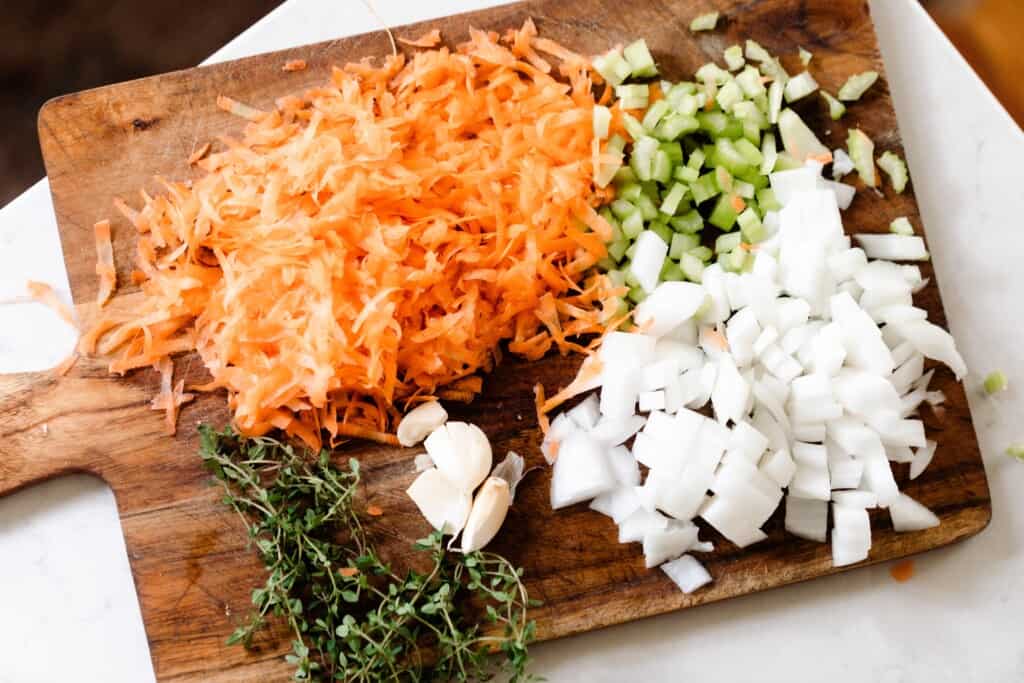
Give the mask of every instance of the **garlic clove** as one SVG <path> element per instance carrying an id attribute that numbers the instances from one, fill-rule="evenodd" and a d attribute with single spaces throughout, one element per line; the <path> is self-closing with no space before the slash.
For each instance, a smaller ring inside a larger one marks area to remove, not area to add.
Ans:
<path id="1" fill-rule="evenodd" d="M 432 432 L 446 422 L 448 416 L 446 411 L 437 400 L 422 403 L 404 416 L 397 427 L 397 437 L 401 446 L 410 447 L 421 442 Z"/>
<path id="2" fill-rule="evenodd" d="M 462 535 L 462 551 L 467 553 L 479 550 L 488 544 L 495 536 L 502 526 L 512 502 L 512 498 L 508 481 L 499 477 L 489 477 L 482 485 L 474 501 Z"/>
<path id="3" fill-rule="evenodd" d="M 434 464 L 443 475 L 461 491 L 471 492 L 487 478 L 492 464 L 492 452 L 490 444 L 484 432 L 474 425 L 462 422 L 450 422 L 435 429 L 424 441 L 424 445 Z"/>
<path id="4" fill-rule="evenodd" d="M 464 527 L 470 514 L 472 503 L 472 496 L 467 492 L 463 491 L 446 479 L 438 469 L 431 468 L 422 472 L 410 486 L 406 492 L 417 506 L 420 511 L 434 529 L 440 529 L 443 534 L 458 534 Z"/>

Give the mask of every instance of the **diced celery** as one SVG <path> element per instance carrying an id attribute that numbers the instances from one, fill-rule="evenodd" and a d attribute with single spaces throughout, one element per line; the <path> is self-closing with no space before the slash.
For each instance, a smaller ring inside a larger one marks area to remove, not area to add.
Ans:
<path id="1" fill-rule="evenodd" d="M 623 240 L 616 241 L 610 244 L 607 249 L 610 256 L 617 262 L 622 260 L 626 251 L 630 245 L 629 239 L 621 239 Z"/>
<path id="2" fill-rule="evenodd" d="M 799 45 L 798 52 L 800 60 L 804 67 L 808 66 L 813 57 L 812 53 L 811 53 Z"/>
<path id="3" fill-rule="evenodd" d="M 724 50 L 723 57 L 730 71 L 736 71 L 742 68 L 745 64 L 745 60 L 743 54 L 743 47 L 737 44 L 738 45 L 733 45 Z"/>
<path id="4" fill-rule="evenodd" d="M 759 62 L 764 62 L 773 58 L 771 54 L 755 41 L 748 39 L 745 44 L 745 55 L 748 60 Z"/>
<path id="5" fill-rule="evenodd" d="M 603 271 L 607 271 L 615 268 L 617 264 L 616 261 L 609 257 L 606 257 L 601 259 L 595 264 L 599 270 Z"/>
<path id="6" fill-rule="evenodd" d="M 760 189 L 756 192 L 756 199 L 759 206 L 763 211 L 779 211 L 782 207 L 778 201 L 773 190 L 767 186 L 766 188 Z"/>
<path id="7" fill-rule="evenodd" d="M 655 138 L 644 136 L 638 139 L 634 145 L 630 160 L 630 164 L 639 179 L 644 181 L 652 179 L 654 156 L 658 149 L 659 142 Z"/>
<path id="8" fill-rule="evenodd" d="M 634 256 L 637 246 L 635 241 L 630 244 L 625 253 L 626 258 L 631 261 Z M 632 286 L 639 282 L 636 280 L 630 281 L 628 277 L 626 282 Z M 630 277 L 632 277 L 632 273 L 627 267 L 627 272 Z"/>
<path id="9" fill-rule="evenodd" d="M 617 288 L 626 285 L 626 274 L 623 270 L 613 269 L 607 272 L 607 275 L 613 287 Z"/>
<path id="10" fill-rule="evenodd" d="M 739 272 L 743 271 L 746 265 L 749 254 L 739 246 L 727 254 L 720 256 L 720 261 L 725 270 L 733 272 Z"/>
<path id="11" fill-rule="evenodd" d="M 630 65 L 633 76 L 643 78 L 652 77 L 657 75 L 657 69 L 653 58 L 644 39 L 639 39 L 624 48 L 623 53 L 626 60 Z"/>
<path id="12" fill-rule="evenodd" d="M 651 223 L 647 228 L 659 236 L 668 246 L 670 243 L 674 232 L 666 225 L 658 223 Z"/>
<path id="13" fill-rule="evenodd" d="M 704 268 L 704 264 L 698 257 L 691 253 L 685 253 L 680 256 L 679 263 L 680 267 L 686 279 L 699 283 L 702 281 L 702 276 Z"/>
<path id="14" fill-rule="evenodd" d="M 666 259 L 660 274 L 660 281 L 681 281 L 686 279 L 685 274 L 678 264 L 668 259 Z"/>
<path id="15" fill-rule="evenodd" d="M 746 242 L 751 244 L 759 242 L 765 239 L 766 235 L 765 229 L 760 219 L 754 209 L 747 207 L 737 218 L 743 237 Z"/>
<path id="16" fill-rule="evenodd" d="M 1005 374 L 999 370 L 988 373 L 983 382 L 983 387 L 986 394 L 991 395 L 1005 391 L 1008 387 L 1008 380 Z"/>
<path id="17" fill-rule="evenodd" d="M 742 137 L 747 140 L 756 145 L 760 146 L 760 138 L 761 130 L 755 121 L 749 120 L 742 121 L 743 129 Z"/>
<path id="18" fill-rule="evenodd" d="M 689 251 L 690 254 L 704 262 L 708 261 L 712 258 L 713 254 L 712 250 L 708 247 L 704 246 L 699 246 Z"/>
<path id="19" fill-rule="evenodd" d="M 649 95 L 649 86 L 645 84 L 622 84 L 615 87 L 614 91 L 617 98 L 621 99 L 632 98 L 647 98 Z"/>
<path id="20" fill-rule="evenodd" d="M 691 22 L 689 27 L 691 32 L 706 31 L 713 30 L 717 24 L 719 17 L 719 12 L 709 12 L 696 16 Z"/>
<path id="21" fill-rule="evenodd" d="M 652 180 L 641 183 L 642 191 L 650 200 L 656 204 L 660 203 L 661 193 L 658 183 Z"/>
<path id="22" fill-rule="evenodd" d="M 1015 443 L 1007 447 L 1006 452 L 1008 456 L 1016 458 L 1017 460 L 1024 461 L 1024 443 Z"/>
<path id="23" fill-rule="evenodd" d="M 768 92 L 767 89 L 765 91 L 751 98 L 751 100 L 767 118 L 769 111 L 769 105 Z"/>
<path id="24" fill-rule="evenodd" d="M 776 171 L 793 170 L 804 167 L 802 163 L 787 152 L 783 151 L 778 154 L 774 170 Z"/>
<path id="25" fill-rule="evenodd" d="M 684 156 L 682 146 L 679 142 L 664 142 L 659 145 L 659 149 L 663 150 L 668 156 L 673 165 L 674 166 L 682 163 Z"/>
<path id="26" fill-rule="evenodd" d="M 768 115 L 770 124 L 778 124 L 784 93 L 784 86 L 782 82 L 778 81 L 773 81 L 768 89 Z"/>
<path id="27" fill-rule="evenodd" d="M 679 183 L 675 183 L 669 192 L 665 197 L 659 209 L 661 213 L 671 216 L 675 214 L 679 204 L 685 195 L 687 190 L 686 186 Z"/>
<path id="28" fill-rule="evenodd" d="M 613 201 L 610 207 L 613 215 L 621 220 L 625 220 L 636 210 L 636 206 L 628 199 L 621 196 Z M 639 185 L 633 184 L 624 186 L 623 191 L 627 189 L 634 195 L 631 199 L 636 199 L 639 195 Z M 632 190 L 633 187 L 637 188 L 637 192 L 633 193 Z"/>
<path id="29" fill-rule="evenodd" d="M 638 140 L 646 135 L 646 131 L 641 123 L 634 117 L 630 114 L 624 112 L 622 116 L 623 121 L 623 125 L 629 135 L 634 141 Z"/>
<path id="30" fill-rule="evenodd" d="M 910 236 L 914 234 L 914 230 L 912 225 L 906 216 L 900 216 L 893 220 L 889 225 L 890 232 L 901 235 Z"/>
<path id="31" fill-rule="evenodd" d="M 649 221 L 658 217 L 658 210 L 656 205 L 652 199 L 646 194 L 641 194 L 636 201 L 636 205 L 645 221 Z"/>
<path id="32" fill-rule="evenodd" d="M 753 101 L 745 100 L 735 104 L 732 109 L 733 115 L 745 124 L 752 123 L 758 130 L 768 128 L 769 124 L 766 116 L 757 106 Z"/>
<path id="33" fill-rule="evenodd" d="M 846 112 L 846 106 L 840 101 L 827 92 L 821 89 L 820 94 L 828 105 L 830 118 L 833 120 L 839 120 Z"/>
<path id="34" fill-rule="evenodd" d="M 759 68 L 763 75 L 775 81 L 784 84 L 789 80 L 789 75 L 777 58 L 772 58 L 761 63 Z"/>
<path id="35" fill-rule="evenodd" d="M 738 214 L 745 206 L 741 199 L 737 196 L 733 194 L 721 194 L 708 220 L 712 224 L 724 231 L 728 231 L 735 223 Z"/>
<path id="36" fill-rule="evenodd" d="M 617 194 L 617 200 L 626 200 L 629 202 L 635 202 L 643 192 L 642 184 L 633 182 L 625 184 L 621 186 Z M 624 206 L 620 206 L 619 213 L 626 211 L 627 213 L 620 215 L 620 219 L 632 211 L 632 206 L 627 210 Z"/>
<path id="37" fill-rule="evenodd" d="M 594 59 L 593 64 L 596 71 L 612 86 L 616 86 L 622 83 L 626 78 L 630 76 L 631 68 L 629 64 L 618 50 L 613 50 Z"/>
<path id="38" fill-rule="evenodd" d="M 796 101 L 818 90 L 818 84 L 808 71 L 804 71 L 786 82 L 784 88 L 784 94 L 786 102 L 789 103 Z"/>
<path id="39" fill-rule="evenodd" d="M 697 96 L 693 94 L 684 94 L 679 96 L 674 105 L 675 112 L 681 115 L 691 117 L 695 115 L 700 107 Z"/>
<path id="40" fill-rule="evenodd" d="M 678 114 L 670 114 L 662 120 L 653 133 L 658 138 L 662 140 L 675 140 L 686 134 L 691 133 L 699 129 L 699 121 L 694 116 Z"/>
<path id="41" fill-rule="evenodd" d="M 752 169 L 736 176 L 736 179 L 749 184 L 756 190 L 769 186 L 769 177 L 760 173 L 758 169 Z"/>
<path id="42" fill-rule="evenodd" d="M 758 166 L 763 162 L 763 157 L 759 149 L 746 139 L 739 139 L 734 144 L 735 149 L 749 166 Z"/>
<path id="43" fill-rule="evenodd" d="M 741 232 L 730 232 L 719 235 L 716 239 L 714 250 L 716 254 L 722 254 L 731 252 L 739 246 L 742 240 Z"/>
<path id="44" fill-rule="evenodd" d="M 724 84 L 732 79 L 732 75 L 713 62 L 708 62 L 700 67 L 695 73 L 695 79 L 702 83 L 712 82 L 720 85 Z"/>
<path id="45" fill-rule="evenodd" d="M 689 185 L 690 193 L 695 203 L 699 205 L 719 194 L 713 171 L 699 177 L 697 181 Z"/>
<path id="46" fill-rule="evenodd" d="M 641 286 L 637 285 L 630 288 L 628 295 L 629 300 L 636 304 L 642 303 L 646 299 L 647 295 Z"/>
<path id="47" fill-rule="evenodd" d="M 739 179 L 735 179 L 733 183 L 733 192 L 744 199 L 752 199 L 755 195 L 755 187 L 749 183 Z"/>
<path id="48" fill-rule="evenodd" d="M 595 105 L 593 111 L 593 130 L 595 138 L 599 140 L 603 140 L 608 137 L 609 128 L 611 119 L 611 112 L 609 108 L 602 105 Z"/>
<path id="49" fill-rule="evenodd" d="M 890 151 L 885 151 L 878 160 L 878 165 L 889 177 L 895 192 L 901 193 L 905 190 L 908 179 L 908 173 L 906 163 L 897 155 Z"/>
<path id="50" fill-rule="evenodd" d="M 636 239 L 644 229 L 643 216 L 639 210 L 635 210 L 624 219 L 621 224 L 621 228 L 624 236 L 630 240 Z"/>
<path id="51" fill-rule="evenodd" d="M 675 179 L 688 184 L 695 182 L 698 179 L 699 175 L 698 171 L 687 166 L 678 166 L 674 169 L 673 176 Z"/>
<path id="52" fill-rule="evenodd" d="M 653 131 L 657 126 L 665 115 L 670 111 L 671 106 L 666 100 L 662 99 L 650 105 L 647 110 L 642 120 L 643 127 L 648 131 Z"/>
<path id="53" fill-rule="evenodd" d="M 847 146 L 849 155 L 862 181 L 871 188 L 877 184 L 874 156 L 874 144 L 868 136 L 858 129 L 853 129 L 848 132 Z"/>
<path id="54" fill-rule="evenodd" d="M 665 93 L 665 98 L 676 111 L 693 114 L 696 110 L 696 84 L 688 82 L 682 82 L 671 85 Z M 693 106 L 693 111 L 684 111 L 684 109 Z"/>
<path id="55" fill-rule="evenodd" d="M 766 175 L 771 173 L 774 169 L 778 154 L 776 140 L 774 133 L 769 132 L 764 137 L 762 141 L 761 152 L 763 160 L 760 166 L 760 172 Z"/>
<path id="56" fill-rule="evenodd" d="M 696 234 L 688 233 L 675 233 L 672 237 L 670 245 L 669 255 L 671 259 L 679 260 L 683 254 L 699 246 L 699 239 Z"/>
<path id="57" fill-rule="evenodd" d="M 715 152 L 718 162 L 732 173 L 738 173 L 744 171 L 752 165 L 738 149 L 737 145 L 731 140 L 727 138 L 720 138 L 716 141 L 715 148 Z"/>
<path id="58" fill-rule="evenodd" d="M 701 149 L 695 149 L 691 154 L 687 162 L 687 166 L 695 170 L 699 171 L 707 158 Z"/>
<path id="59" fill-rule="evenodd" d="M 851 76 L 838 91 L 838 98 L 843 101 L 856 101 L 877 81 L 879 74 L 874 71 L 866 71 L 852 76 Z"/>
<path id="60" fill-rule="evenodd" d="M 675 231 L 683 233 L 692 234 L 699 232 L 703 227 L 703 216 L 695 209 L 681 216 L 675 217 L 669 220 L 669 223 Z"/>
<path id="61" fill-rule="evenodd" d="M 730 192 L 733 187 L 733 175 L 723 166 L 719 166 L 712 171 L 716 188 L 721 192 Z"/>
<path id="62" fill-rule="evenodd" d="M 761 80 L 761 75 L 755 67 L 749 65 L 735 77 L 735 81 L 748 97 L 753 98 L 766 92 L 766 89 Z"/>
<path id="63" fill-rule="evenodd" d="M 616 171 L 614 178 L 614 182 L 618 188 L 623 185 L 637 181 L 636 175 L 629 166 L 623 166 Z"/>
<path id="64" fill-rule="evenodd" d="M 722 86 L 719 90 L 716 100 L 720 107 L 725 111 L 731 110 L 733 106 L 744 99 L 744 94 L 742 90 L 735 80 L 731 80 Z"/>
<path id="65" fill-rule="evenodd" d="M 666 184 L 671 180 L 673 165 L 667 153 L 663 149 L 659 149 L 655 152 L 651 174 L 652 178 L 662 184 Z"/>

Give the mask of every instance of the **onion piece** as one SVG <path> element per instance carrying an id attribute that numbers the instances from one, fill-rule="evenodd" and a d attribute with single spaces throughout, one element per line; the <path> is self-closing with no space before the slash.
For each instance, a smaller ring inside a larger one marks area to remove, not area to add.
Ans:
<path id="1" fill-rule="evenodd" d="M 684 524 L 676 522 L 663 529 L 654 529 L 645 534 L 643 538 L 643 553 L 645 557 L 645 566 L 649 569 L 680 556 L 684 553 L 697 541 L 698 529 L 695 525 L 688 523 Z"/>
<path id="2" fill-rule="evenodd" d="M 680 589 L 683 593 L 688 594 L 711 582 L 712 578 L 703 565 L 690 555 L 684 555 L 679 558 L 661 565 L 661 568 Z"/>
<path id="3" fill-rule="evenodd" d="M 864 250 L 869 258 L 897 261 L 926 261 L 930 258 L 923 239 L 918 236 L 909 236 L 894 234 L 855 234 L 854 238 Z"/>
<path id="4" fill-rule="evenodd" d="M 828 503 L 824 501 L 801 498 L 790 495 L 786 497 L 785 529 L 790 533 L 801 538 L 822 543 L 826 542 L 828 510 Z"/>
<path id="5" fill-rule="evenodd" d="M 570 434 L 562 443 L 553 467 L 551 489 L 551 504 L 553 509 L 558 509 L 591 499 L 616 487 L 617 482 L 600 443 L 591 436 L 581 431 Z"/>
<path id="6" fill-rule="evenodd" d="M 916 531 L 934 527 L 940 525 L 940 519 L 926 507 L 907 495 L 902 493 L 888 506 L 893 526 L 896 532 Z"/>

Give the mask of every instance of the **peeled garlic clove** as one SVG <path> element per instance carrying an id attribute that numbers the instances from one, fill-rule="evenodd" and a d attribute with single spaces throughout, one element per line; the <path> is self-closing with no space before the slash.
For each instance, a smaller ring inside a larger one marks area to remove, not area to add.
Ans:
<path id="1" fill-rule="evenodd" d="M 488 476 L 492 463 L 492 450 L 486 435 L 476 425 L 460 422 L 450 422 L 433 430 L 423 443 L 438 470 L 461 491 L 472 492 Z"/>
<path id="2" fill-rule="evenodd" d="M 406 492 L 433 528 L 441 530 L 443 534 L 457 534 L 465 525 L 469 516 L 472 504 L 472 499 L 469 493 L 461 490 L 445 478 L 437 468 L 431 468 L 422 472 L 410 486 Z"/>
<path id="3" fill-rule="evenodd" d="M 512 498 L 508 482 L 500 477 L 489 477 L 483 484 L 474 501 L 462 535 L 462 551 L 467 553 L 479 550 L 488 544 L 501 528 L 512 502 Z"/>
<path id="4" fill-rule="evenodd" d="M 402 446 L 410 447 L 419 443 L 433 431 L 445 423 L 448 417 L 447 413 L 438 401 L 430 401 L 421 404 L 405 415 L 397 427 L 397 438 Z"/>

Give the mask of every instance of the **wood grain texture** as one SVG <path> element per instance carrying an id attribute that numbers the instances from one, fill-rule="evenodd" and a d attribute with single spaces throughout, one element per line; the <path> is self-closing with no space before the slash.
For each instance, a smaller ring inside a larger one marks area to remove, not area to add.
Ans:
<path id="1" fill-rule="evenodd" d="M 263 635 L 254 654 L 222 643 L 247 609 L 250 591 L 264 576 L 235 516 L 221 507 L 195 455 L 197 422 L 224 423 L 228 416 L 222 396 L 204 396 L 183 409 L 177 438 L 165 437 L 161 415 L 147 405 L 157 386 L 157 374 L 149 369 L 111 378 L 100 363 L 83 359 L 65 379 L 45 375 L 0 377 L 0 493 L 70 470 L 92 472 L 114 488 L 156 671 L 160 681 L 286 680 L 289 675 L 279 657 L 288 645 L 273 632 Z M 205 142 L 240 129 L 239 121 L 215 108 L 214 98 L 221 93 L 256 106 L 269 106 L 274 98 L 325 81 L 331 64 L 384 53 L 390 48 L 383 34 L 372 34 L 87 91 L 52 101 L 40 113 L 40 134 L 75 300 L 89 302 L 96 292 L 91 224 L 112 214 L 112 197 L 129 197 L 142 185 L 155 192 L 153 176 L 190 177 L 185 158 Z M 528 477 L 495 548 L 525 568 L 530 595 L 545 601 L 535 612 L 540 639 L 554 638 L 834 573 L 828 547 L 784 535 L 780 513 L 767 524 L 768 540 L 742 551 L 705 528 L 701 537 L 714 539 L 717 550 L 706 558 L 715 583 L 691 596 L 682 595 L 659 571 L 646 571 L 638 544 L 618 545 L 612 522 L 582 505 L 553 514 L 548 505 L 549 472 L 544 468 Z M 532 16 L 543 34 L 587 54 L 644 35 L 668 78 L 682 78 L 730 45 L 750 36 L 781 55 L 795 72 L 797 44 L 813 51 L 812 72 L 833 93 L 849 74 L 872 68 L 884 73 L 866 4 L 861 1 L 733 0 L 624 3 L 613 0 L 540 1 L 439 20 L 396 31 L 411 38 L 437 26 L 448 41 L 461 41 L 470 25 L 502 30 Z M 920 533 L 895 535 L 885 514 L 876 515 L 874 544 L 868 563 L 901 557 L 963 539 L 985 528 L 991 513 L 986 479 L 962 388 L 943 367 L 933 383 L 950 397 L 941 420 L 925 411 L 925 423 L 940 446 L 931 468 L 904 490 L 940 514 L 942 526 Z M 563 384 L 576 372 L 577 358 L 552 357 L 530 365 L 509 360 L 485 379 L 483 395 L 474 405 L 451 411 L 484 427 L 498 453 L 516 449 L 533 465 L 541 462 L 530 387 L 539 380 L 550 390 Z M 367 498 L 385 511 L 374 531 L 388 555 L 401 562 L 411 542 L 428 529 L 403 492 L 412 479 L 414 450 L 352 444 L 337 455 L 358 454 L 367 476 Z M 843 145 L 846 125 L 862 127 L 884 149 L 902 152 L 885 76 L 838 126 L 829 120 L 817 97 L 799 105 L 800 112 L 835 146 Z M 883 231 L 893 217 L 904 214 L 920 225 L 913 193 L 883 197 L 863 191 L 843 218 L 851 231 Z M 132 227 L 115 217 L 115 248 L 122 281 L 126 281 L 133 248 Z M 694 14 L 713 8 L 725 13 L 719 31 L 693 36 L 686 27 Z M 936 323 L 946 323 L 934 280 L 916 299 Z M 307 71 L 286 73 L 279 67 L 294 57 L 308 60 Z M 200 362 L 178 361 L 191 380 L 203 377 Z M 906 483 L 907 465 L 896 465 L 897 480 Z M 88 318 L 90 304 L 79 304 L 80 313 Z"/>

